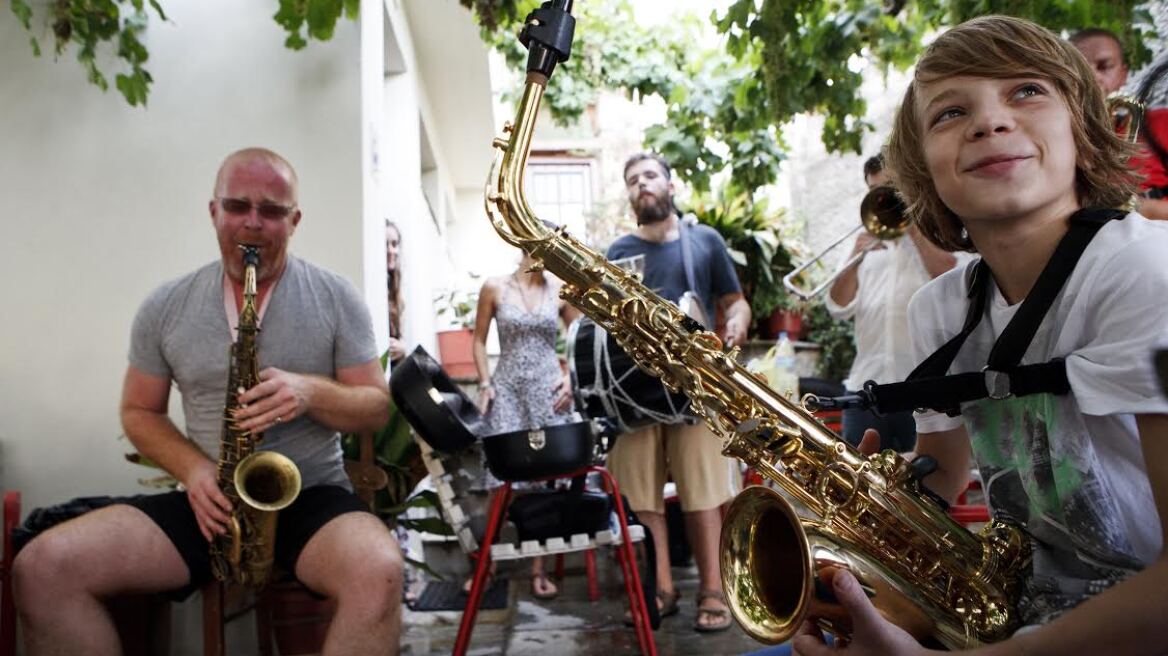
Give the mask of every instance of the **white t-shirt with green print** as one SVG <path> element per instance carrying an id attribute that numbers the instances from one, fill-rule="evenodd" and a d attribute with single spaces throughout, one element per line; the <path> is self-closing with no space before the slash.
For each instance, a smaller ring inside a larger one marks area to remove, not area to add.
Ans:
<path id="1" fill-rule="evenodd" d="M 1023 358 L 1022 365 L 1065 358 L 1072 393 L 1061 396 L 1042 394 L 996 401 L 987 399 L 962 405 L 962 416 L 952 417 L 931 411 L 916 414 L 918 432 L 931 433 L 966 426 L 993 516 L 1025 526 L 1034 540 L 1034 562 L 1021 607 L 1026 624 L 1042 623 L 1131 574 L 1156 558 L 1162 547 L 1161 529 L 1147 477 L 1134 417 L 1137 413 L 1168 413 L 1168 400 L 1162 395 L 1150 360 L 1154 347 L 1168 343 L 1168 222 L 1153 222 L 1134 213 L 1101 227 L 1049 310 Z M 909 309 L 914 354 L 920 362 L 961 330 L 967 310 L 970 265 L 938 277 L 915 294 Z M 994 284 L 983 319 L 958 354 L 949 373 L 980 371 L 993 345 L 1021 304 L 1009 305 Z"/>

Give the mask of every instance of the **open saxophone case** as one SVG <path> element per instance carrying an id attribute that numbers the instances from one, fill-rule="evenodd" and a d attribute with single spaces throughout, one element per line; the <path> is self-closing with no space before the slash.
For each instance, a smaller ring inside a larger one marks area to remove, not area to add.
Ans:
<path id="1" fill-rule="evenodd" d="M 592 464 L 595 452 L 596 434 L 591 421 L 577 421 L 530 430 L 523 430 L 484 436 L 484 419 L 471 399 L 457 387 L 437 362 L 421 346 L 394 367 L 390 382 L 391 393 L 395 403 L 418 435 L 433 449 L 441 453 L 456 453 L 472 447 L 480 439 L 488 467 L 498 480 L 510 482 L 530 481 L 565 475 Z"/>
<path id="2" fill-rule="evenodd" d="M 445 454 L 455 453 L 474 447 L 479 440 L 489 472 L 498 480 L 511 483 L 547 480 L 571 474 L 593 464 L 596 448 L 596 432 L 591 421 L 577 421 L 530 430 L 522 430 L 481 436 L 485 426 L 482 416 L 470 398 L 458 388 L 441 367 L 421 346 L 394 368 L 389 385 L 395 402 L 418 435 L 435 451 Z M 523 540 L 542 540 L 582 533 L 594 533 L 608 527 L 610 507 L 607 495 L 597 492 L 584 492 L 582 476 L 571 492 L 536 489 L 517 497 L 510 507 L 510 516 Z"/>
<path id="3" fill-rule="evenodd" d="M 539 428 L 484 435 L 485 423 L 476 406 L 421 346 L 395 366 L 390 381 L 390 389 L 395 403 L 421 439 L 439 454 L 455 454 L 481 448 L 486 466 L 493 476 L 506 484 L 524 483 L 518 494 L 511 495 L 506 516 L 515 526 L 520 541 L 546 541 L 557 537 L 569 542 L 573 535 L 586 534 L 592 536 L 617 524 L 612 497 L 605 492 L 585 489 L 588 468 L 596 462 L 598 435 L 609 429 L 592 420 L 578 420 Z M 654 553 L 650 532 L 645 531 L 647 564 L 642 579 L 648 599 L 656 590 Z M 569 489 L 554 489 L 551 482 L 564 476 L 573 478 Z M 648 604 L 651 624 L 655 629 L 659 622 L 655 604 Z M 624 500 L 628 524 L 640 524 Z M 547 480 L 548 486 L 536 485 Z"/>
<path id="4" fill-rule="evenodd" d="M 390 390 L 395 404 L 419 437 L 433 449 L 441 453 L 456 453 L 473 445 L 483 419 L 475 405 L 456 385 L 442 369 L 441 365 L 420 346 L 394 366 L 390 379 Z"/>

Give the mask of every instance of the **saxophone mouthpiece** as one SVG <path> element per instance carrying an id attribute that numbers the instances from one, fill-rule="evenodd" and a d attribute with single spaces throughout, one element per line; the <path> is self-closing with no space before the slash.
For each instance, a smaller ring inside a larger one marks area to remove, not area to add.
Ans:
<path id="1" fill-rule="evenodd" d="M 239 245 L 243 253 L 244 266 L 252 266 L 259 267 L 259 251 L 258 247 L 249 245 Z"/>
<path id="2" fill-rule="evenodd" d="M 542 3 L 540 7 L 529 13 L 519 37 L 522 44 L 529 49 L 527 69 L 528 73 L 538 73 L 545 77 L 550 77 L 557 64 L 566 61 L 570 55 L 576 19 L 570 14 L 573 0 L 550 0 Z"/>

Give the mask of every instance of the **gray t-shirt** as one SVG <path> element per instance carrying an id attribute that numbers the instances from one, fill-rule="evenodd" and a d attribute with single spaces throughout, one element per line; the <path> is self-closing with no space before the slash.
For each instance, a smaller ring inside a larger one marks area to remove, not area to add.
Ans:
<path id="1" fill-rule="evenodd" d="M 182 396 L 187 435 L 212 458 L 218 460 L 227 387 L 229 348 L 234 338 L 225 312 L 222 263 L 217 261 L 156 289 L 143 303 L 134 319 L 129 356 L 130 365 L 148 374 L 174 380 Z M 365 363 L 377 357 L 370 315 L 354 286 L 342 277 L 289 255 L 286 268 L 269 301 L 257 337 L 259 366 L 335 378 L 335 370 Z M 267 430 L 260 448 L 276 450 L 290 457 L 300 468 L 304 486 L 333 485 L 351 488 L 343 467 L 339 434 L 305 415 Z"/>
<path id="2" fill-rule="evenodd" d="M 660 243 L 648 241 L 631 234 L 619 238 L 611 244 L 605 256 L 611 261 L 641 255 L 645 256 L 643 283 L 666 300 L 677 302 L 688 289 L 680 239 Z M 737 277 L 725 243 L 719 233 L 708 225 L 681 226 L 681 228 L 690 230 L 696 293 L 701 300 L 707 318 L 714 321 L 716 300 L 724 295 L 741 291 Z"/>

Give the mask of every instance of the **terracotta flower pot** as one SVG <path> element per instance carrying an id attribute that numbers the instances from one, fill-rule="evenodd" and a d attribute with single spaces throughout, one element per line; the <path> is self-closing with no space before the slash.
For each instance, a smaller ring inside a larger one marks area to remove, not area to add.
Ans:
<path id="1" fill-rule="evenodd" d="M 803 318 L 801 314 L 790 310 L 782 309 L 777 309 L 768 317 L 767 321 L 768 339 L 775 339 L 783 331 L 787 332 L 789 339 L 795 341 L 802 339 L 803 333 Z"/>
<path id="2" fill-rule="evenodd" d="M 437 333 L 440 358 L 444 369 L 451 378 L 460 379 L 475 378 L 477 373 L 473 359 L 473 330 L 468 328 L 442 331 Z"/>

